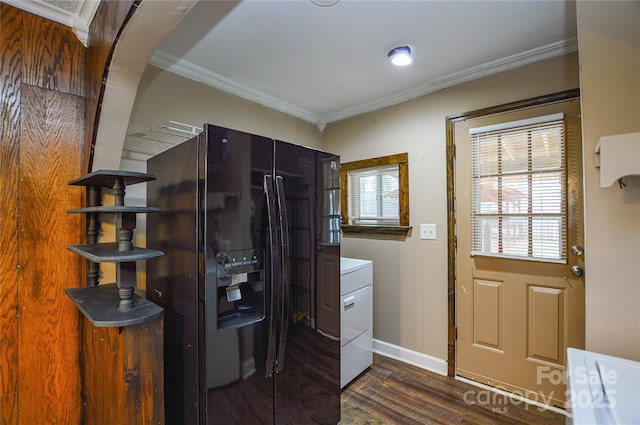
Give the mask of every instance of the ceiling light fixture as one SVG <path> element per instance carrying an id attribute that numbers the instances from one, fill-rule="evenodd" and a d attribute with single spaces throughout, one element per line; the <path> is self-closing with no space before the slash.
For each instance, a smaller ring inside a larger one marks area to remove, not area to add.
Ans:
<path id="1" fill-rule="evenodd" d="M 340 0 L 311 0 L 312 3 L 318 6 L 323 7 L 329 7 L 335 5 Z"/>
<path id="2" fill-rule="evenodd" d="M 400 46 L 395 48 L 388 52 L 388 56 L 393 64 L 397 66 L 405 66 L 410 65 L 413 61 L 412 53 L 410 47 L 405 45 L 406 46 Z"/>

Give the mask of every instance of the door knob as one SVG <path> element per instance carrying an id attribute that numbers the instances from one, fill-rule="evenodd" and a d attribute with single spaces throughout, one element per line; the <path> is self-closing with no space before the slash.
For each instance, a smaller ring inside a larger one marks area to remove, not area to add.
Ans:
<path id="1" fill-rule="evenodd" d="M 584 271 L 581 266 L 575 265 L 573 266 L 572 266 L 570 270 L 572 275 L 576 276 L 580 276 L 584 274 Z"/>
<path id="2" fill-rule="evenodd" d="M 584 249 L 582 246 L 578 245 L 573 245 L 571 248 L 571 253 L 574 255 L 579 256 L 583 255 L 584 251 Z"/>

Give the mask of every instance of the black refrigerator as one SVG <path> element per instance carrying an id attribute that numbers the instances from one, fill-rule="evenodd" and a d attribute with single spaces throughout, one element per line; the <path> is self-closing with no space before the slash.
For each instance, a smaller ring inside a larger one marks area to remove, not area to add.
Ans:
<path id="1" fill-rule="evenodd" d="M 148 204 L 159 206 L 162 212 L 147 216 L 147 247 L 165 252 L 163 257 L 146 265 L 146 298 L 165 308 L 165 412 L 168 425 L 215 424 L 337 424 L 340 419 L 340 170 L 338 156 L 305 147 L 221 127 L 205 124 L 201 134 L 148 160 L 148 171 L 157 178 L 147 184 Z"/>

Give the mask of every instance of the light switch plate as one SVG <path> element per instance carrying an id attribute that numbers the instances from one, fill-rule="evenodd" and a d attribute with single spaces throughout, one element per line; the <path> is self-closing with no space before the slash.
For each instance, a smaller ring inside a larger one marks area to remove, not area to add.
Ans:
<path id="1" fill-rule="evenodd" d="M 436 224 L 421 224 L 420 227 L 420 238 L 424 240 L 435 240 L 436 238 Z"/>

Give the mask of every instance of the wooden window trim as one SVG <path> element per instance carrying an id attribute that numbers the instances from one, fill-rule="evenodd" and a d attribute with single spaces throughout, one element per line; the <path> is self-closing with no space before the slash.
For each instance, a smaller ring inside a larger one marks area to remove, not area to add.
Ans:
<path id="1" fill-rule="evenodd" d="M 405 239 L 409 234 L 412 228 L 409 224 L 408 163 L 408 153 L 397 154 L 361 160 L 344 163 L 341 164 L 341 228 L 345 236 L 376 238 L 389 239 Z M 348 209 L 348 173 L 352 170 L 381 166 L 392 164 L 398 164 L 400 185 L 399 197 L 400 209 L 399 214 L 400 222 L 400 226 L 384 226 L 370 225 L 366 226 L 349 224 Z"/>

